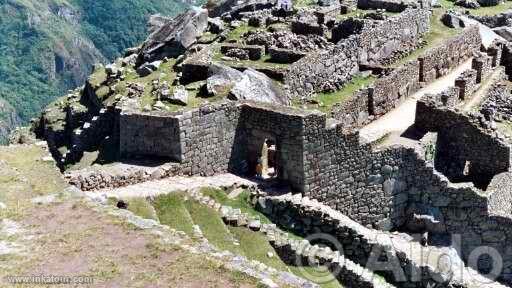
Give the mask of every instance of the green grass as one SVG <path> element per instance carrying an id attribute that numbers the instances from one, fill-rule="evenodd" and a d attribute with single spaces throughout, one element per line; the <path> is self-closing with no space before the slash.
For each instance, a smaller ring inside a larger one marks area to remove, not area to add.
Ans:
<path id="1" fill-rule="evenodd" d="M 342 103 L 346 101 L 352 97 L 357 90 L 370 86 L 376 79 L 376 77 L 372 75 L 366 77 L 360 76 L 355 76 L 351 81 L 347 82 L 345 86 L 341 89 L 335 92 L 321 93 L 317 93 L 313 100 L 317 101 L 320 104 L 307 104 L 306 107 L 308 109 L 316 109 L 321 111 L 325 113 L 329 113 L 334 105 L 338 103 Z M 296 102 L 292 104 L 296 106 L 303 107 L 302 103 Z"/>
<path id="2" fill-rule="evenodd" d="M 338 288 L 343 287 L 338 281 L 334 279 L 326 283 L 320 283 L 323 282 L 321 278 L 328 276 L 327 273 L 326 268 L 321 268 L 320 272 L 318 267 L 304 267 L 288 266 L 290 272 L 298 276 L 309 280 L 320 285 L 320 287 L 325 288 Z M 312 276 L 307 277 L 311 274 Z"/>
<path id="3" fill-rule="evenodd" d="M 107 78 L 106 71 L 104 67 L 97 67 L 94 71 L 89 77 L 88 80 L 92 87 L 96 88 L 100 86 L 105 82 Z"/>
<path id="4" fill-rule="evenodd" d="M 286 265 L 280 258 L 263 233 L 255 232 L 243 227 L 229 227 L 224 224 L 218 212 L 193 200 L 185 200 L 184 194 L 180 193 L 170 193 L 172 194 L 162 195 L 156 198 L 153 203 L 161 223 L 178 230 L 185 231 L 187 234 L 192 235 L 192 227 L 194 224 L 198 225 L 208 241 L 216 247 L 222 250 L 226 250 L 239 255 L 245 256 L 251 260 L 255 260 L 281 271 L 287 271 L 295 274 L 300 277 L 307 278 L 297 267 Z M 228 205 L 234 208 L 240 208 L 243 212 L 257 216 L 261 216 L 262 221 L 270 223 L 268 219 L 253 209 L 248 200 L 249 195 L 248 191 L 244 191 L 236 199 L 229 199 L 223 191 L 217 189 L 207 188 L 203 188 L 201 192 L 206 195 L 225 205 Z M 150 213 L 148 212 L 150 203 L 140 198 L 140 202 L 136 203 L 133 212 L 141 216 Z M 329 288 L 336 288 L 343 287 L 336 281 L 328 283 L 319 283 L 320 287 Z M 310 267 L 305 267 L 306 271 L 313 274 L 314 268 Z M 129 209 L 133 204 L 133 200 L 129 200 Z M 269 252 L 273 254 L 273 257 L 268 257 Z M 235 245 L 233 241 L 237 241 L 240 245 Z M 316 279 L 309 279 L 314 282 Z"/>
<path id="5" fill-rule="evenodd" d="M 254 27 L 250 26 L 247 24 L 243 24 L 238 27 L 235 28 L 228 33 L 226 40 L 227 42 L 232 41 L 239 41 L 245 33 L 250 32 L 248 31 L 258 30 L 259 28 Z"/>
<path id="6" fill-rule="evenodd" d="M 222 250 L 227 250 L 237 254 L 242 254 L 241 247 L 234 244 L 235 239 L 220 217 L 219 213 L 210 208 L 200 204 L 200 203 L 193 201 L 186 201 L 184 205 L 187 209 L 194 223 L 200 227 L 204 235 L 213 245 Z"/>
<path id="7" fill-rule="evenodd" d="M 218 189 L 210 188 L 204 188 L 200 190 L 202 194 L 210 197 L 219 203 L 223 205 L 229 206 L 236 209 L 240 209 L 244 213 L 246 213 L 256 218 L 259 218 L 262 223 L 271 223 L 271 221 L 263 214 L 254 209 L 250 202 L 250 192 L 246 190 L 237 197 L 233 199 L 229 199 L 227 195 L 224 191 Z"/>
<path id="8" fill-rule="evenodd" d="M 156 211 L 158 218 L 162 224 L 166 225 L 179 231 L 184 231 L 187 235 L 192 236 L 193 234 L 193 220 L 189 214 L 187 209 L 184 204 L 184 195 L 181 193 L 172 193 L 168 194 L 159 196 L 154 200 L 153 205 Z"/>
<path id="9" fill-rule="evenodd" d="M 288 271 L 287 266 L 279 257 L 274 249 L 269 243 L 265 235 L 261 233 L 251 231 L 246 228 L 240 227 L 230 227 L 229 229 L 234 237 L 239 240 L 242 251 L 245 256 L 250 259 L 258 261 L 266 265 L 282 271 Z M 268 257 L 267 252 L 273 253 L 273 257 Z"/>
<path id="10" fill-rule="evenodd" d="M 362 18 L 365 14 L 373 12 L 376 12 L 376 10 L 366 10 L 357 8 L 345 14 L 340 14 L 336 16 L 336 19 L 341 20 L 347 19 L 352 17 L 353 18 Z M 389 16 L 393 16 L 401 14 L 397 12 L 392 12 L 384 11 L 383 14 Z"/>
<path id="11" fill-rule="evenodd" d="M 298 8 L 301 7 L 306 7 L 316 5 L 317 1 L 315 0 L 297 0 L 295 1 L 294 2 L 294 6 Z"/>
<path id="12" fill-rule="evenodd" d="M 462 12 L 469 11 L 471 14 L 481 16 L 494 15 L 505 12 L 506 11 L 510 9 L 512 9 L 512 2 L 508 1 L 506 1 L 500 5 L 484 7 L 481 7 L 477 9 L 470 9 L 455 5 L 455 1 L 445 0 L 439 0 L 439 4 L 445 9 L 454 9 Z"/>
<path id="13" fill-rule="evenodd" d="M 127 200 L 128 204 L 128 210 L 134 213 L 135 214 L 140 216 L 145 219 L 149 219 L 158 220 L 155 209 L 149 201 L 143 198 L 132 198 Z"/>

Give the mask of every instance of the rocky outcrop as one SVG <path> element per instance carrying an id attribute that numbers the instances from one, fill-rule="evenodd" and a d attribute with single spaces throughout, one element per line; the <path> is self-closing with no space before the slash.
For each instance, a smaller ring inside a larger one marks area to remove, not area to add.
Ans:
<path id="1" fill-rule="evenodd" d="M 231 90 L 237 82 L 241 81 L 244 77 L 243 73 L 235 69 L 225 66 L 218 64 L 212 64 L 208 69 L 209 76 L 206 83 L 207 91 L 209 95 L 219 96 L 220 95 L 227 95 Z"/>
<path id="2" fill-rule="evenodd" d="M 253 69 L 248 69 L 243 72 L 243 76 L 242 80 L 237 82 L 232 89 L 229 97 L 232 99 L 241 100 L 250 100 L 260 102 L 279 104 L 287 104 L 288 100 L 284 96 L 284 95 L 271 79 L 264 74 Z"/>
<path id="3" fill-rule="evenodd" d="M 152 62 L 157 60 L 161 60 L 166 57 L 176 57 L 184 53 L 208 27 L 208 14 L 206 9 L 194 8 L 172 19 L 164 19 L 165 23 L 148 37 L 142 47 L 137 60 L 137 64 L 141 65 L 148 62 Z"/>

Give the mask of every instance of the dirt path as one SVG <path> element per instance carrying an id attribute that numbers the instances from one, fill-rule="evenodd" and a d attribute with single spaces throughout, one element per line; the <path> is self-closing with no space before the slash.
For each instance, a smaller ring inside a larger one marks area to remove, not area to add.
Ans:
<path id="1" fill-rule="evenodd" d="M 160 180 L 149 181 L 124 187 L 112 189 L 104 189 L 88 193 L 90 194 L 105 194 L 107 197 L 114 196 L 121 198 L 142 197 L 153 196 L 174 191 L 180 191 L 189 190 L 202 187 L 211 187 L 220 188 L 242 185 L 249 186 L 256 185 L 256 183 L 232 174 L 225 173 L 209 177 L 179 177 L 181 176 L 167 178 Z"/>
<path id="2" fill-rule="evenodd" d="M 400 105 L 375 121 L 364 127 L 360 131 L 360 138 L 362 143 L 367 143 L 372 142 L 381 138 L 387 134 L 394 133 L 402 133 L 409 127 L 414 124 L 416 108 L 416 103 L 423 95 L 440 93 L 447 88 L 454 85 L 454 81 L 460 74 L 466 70 L 471 69 L 471 65 L 472 59 L 469 59 L 450 73 L 443 77 L 438 79 L 429 85 L 423 88 L 408 98 Z"/>
<path id="3" fill-rule="evenodd" d="M 31 237 L 27 240 L 21 241 L 30 252 L 22 256 L 5 258 L 9 268 L 0 272 L 4 285 L 7 280 L 4 276 L 24 275 L 90 276 L 93 282 L 85 287 L 256 287 L 256 282 L 250 277 L 229 271 L 222 264 L 211 261 L 201 255 L 192 254 L 176 246 L 164 244 L 154 235 L 121 222 L 110 216 L 104 215 L 93 210 L 81 201 L 69 202 L 36 207 L 27 211 L 26 216 L 18 222 Z"/>

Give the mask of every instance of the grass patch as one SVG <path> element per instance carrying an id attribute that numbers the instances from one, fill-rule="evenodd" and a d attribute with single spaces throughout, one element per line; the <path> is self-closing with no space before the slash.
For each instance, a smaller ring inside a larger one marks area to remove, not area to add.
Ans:
<path id="1" fill-rule="evenodd" d="M 210 197 L 219 203 L 223 205 L 229 206 L 236 209 L 240 209 L 244 213 L 246 213 L 256 218 L 259 218 L 262 223 L 271 223 L 271 221 L 263 214 L 254 209 L 250 202 L 250 192 L 246 190 L 237 197 L 233 199 L 229 199 L 227 195 L 224 191 L 218 189 L 210 188 L 202 188 L 201 191 L 202 194 Z"/>
<path id="2" fill-rule="evenodd" d="M 289 66 L 289 64 L 277 63 L 270 62 L 270 55 L 268 54 L 264 55 L 261 59 L 255 61 L 251 60 L 223 60 L 224 55 L 219 51 L 215 51 L 214 56 L 211 58 L 215 61 L 219 62 L 224 65 L 231 67 L 247 67 L 255 69 L 276 69 L 285 68 Z"/>
<path id="3" fill-rule="evenodd" d="M 30 204 L 29 199 L 34 197 L 62 192 L 67 186 L 60 173 L 55 167 L 53 162 L 45 162 L 41 161 L 42 157 L 47 156 L 47 152 L 43 148 L 32 145 L 30 146 L 20 146 L 16 147 L 8 146 L 0 147 L 0 201 L 6 204 L 9 208 L 9 214 L 13 214 L 17 215 L 22 212 L 22 208 Z"/>
<path id="4" fill-rule="evenodd" d="M 366 14 L 374 12 L 376 12 L 376 10 L 372 10 L 370 9 L 366 10 L 357 8 L 345 14 L 340 14 L 335 17 L 339 20 L 342 20 L 350 18 L 361 18 Z M 398 12 L 393 12 L 385 11 L 382 13 L 387 16 L 393 16 L 401 14 Z"/>
<path id="5" fill-rule="evenodd" d="M 313 0 L 297 0 L 295 1 L 294 2 L 294 6 L 297 7 L 305 7 L 312 6 L 317 4 L 317 1 Z"/>
<path id="6" fill-rule="evenodd" d="M 239 41 L 245 33 L 250 32 L 248 31 L 258 30 L 258 28 L 250 26 L 247 24 L 243 24 L 238 27 L 235 28 L 228 33 L 226 40 L 227 42 L 234 41 Z"/>
<path id="7" fill-rule="evenodd" d="M 101 66 L 102 67 L 97 67 L 94 71 L 89 77 L 88 80 L 92 87 L 96 89 L 96 88 L 100 86 L 107 80 L 107 76 L 105 68 Z"/>
<path id="8" fill-rule="evenodd" d="M 321 93 L 317 93 L 313 100 L 320 104 L 306 104 L 306 109 L 316 109 L 321 111 L 325 113 L 329 113 L 334 105 L 338 103 L 342 103 L 346 101 L 352 97 L 357 90 L 367 87 L 373 83 L 377 78 L 371 75 L 366 77 L 360 76 L 355 76 L 351 81 L 347 82 L 343 88 L 335 92 Z M 303 107 L 304 105 L 299 102 L 295 102 L 293 106 Z"/>
<path id="9" fill-rule="evenodd" d="M 318 271 L 318 267 L 304 267 L 288 266 L 290 272 L 298 276 L 308 280 L 319 285 L 320 287 L 325 288 L 341 288 L 343 287 L 338 281 L 334 279 L 331 281 L 326 283 L 322 283 L 321 279 L 329 275 L 325 274 L 329 272 L 325 271 Z M 312 278 L 307 276 L 312 275 Z"/>
<path id="10" fill-rule="evenodd" d="M 132 199 L 128 199 L 128 210 L 139 216 L 140 216 L 145 219 L 151 219 L 159 221 L 158 220 L 158 219 L 155 208 L 153 207 L 149 201 L 143 198 L 130 198 Z"/>
<path id="11" fill-rule="evenodd" d="M 510 1 L 505 1 L 505 2 L 499 5 L 495 6 L 483 7 L 476 9 L 466 9 L 464 10 L 470 11 L 471 14 L 479 16 L 486 16 L 499 14 L 504 12 L 510 9 L 512 9 L 512 2 Z"/>
<path id="12" fill-rule="evenodd" d="M 285 263 L 281 260 L 274 249 L 269 243 L 265 235 L 261 233 L 251 231 L 246 228 L 238 227 L 230 227 L 229 229 L 233 235 L 235 237 L 239 240 L 241 249 L 242 249 L 243 253 L 247 258 L 261 262 L 270 267 L 283 271 L 287 271 L 287 267 Z M 267 253 L 273 253 L 273 257 L 268 257 Z"/>
<path id="13" fill-rule="evenodd" d="M 219 214 L 212 209 L 194 201 L 186 201 L 185 205 L 195 224 L 197 224 L 201 229 L 204 235 L 213 245 L 222 250 L 227 250 L 237 254 L 242 254 L 240 247 L 234 244 L 234 239 L 230 232 L 223 222 Z"/>
<path id="14" fill-rule="evenodd" d="M 508 135 L 512 136 L 512 122 L 508 121 L 505 121 L 497 123 L 498 132 L 499 131 L 507 135 Z"/>
<path id="15" fill-rule="evenodd" d="M 189 214 L 187 209 L 184 204 L 184 195 L 181 193 L 172 193 L 168 194 L 159 196 L 154 200 L 153 205 L 156 211 L 157 216 L 161 223 L 177 230 L 185 232 L 187 235 L 192 236 L 193 234 L 193 220 Z"/>

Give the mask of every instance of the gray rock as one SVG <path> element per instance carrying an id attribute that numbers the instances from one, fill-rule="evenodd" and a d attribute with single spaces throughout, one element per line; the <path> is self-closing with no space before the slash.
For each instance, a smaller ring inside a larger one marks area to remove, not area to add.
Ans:
<path id="1" fill-rule="evenodd" d="M 208 71 L 208 77 L 206 82 L 206 86 L 208 95 L 218 96 L 219 95 L 228 95 L 231 90 L 237 82 L 241 81 L 244 77 L 243 73 L 235 69 L 225 66 L 218 64 L 214 63 L 209 66 Z"/>
<path id="2" fill-rule="evenodd" d="M 244 76 L 242 80 L 237 82 L 231 91 L 230 98 L 234 100 L 249 100 L 270 103 L 287 104 L 287 100 L 279 89 L 275 85 L 273 81 L 264 74 L 250 68 L 243 72 Z"/>
<path id="3" fill-rule="evenodd" d="M 455 5 L 471 9 L 475 9 L 480 8 L 480 4 L 475 0 L 457 0 L 455 3 Z"/>
<path id="4" fill-rule="evenodd" d="M 214 18 L 209 18 L 208 20 L 209 30 L 210 32 L 215 34 L 219 34 L 223 32 L 225 28 L 224 21 L 223 21 L 218 17 Z"/>
<path id="5" fill-rule="evenodd" d="M 208 11 L 204 9 L 193 7 L 193 8 L 179 15 L 173 19 L 165 19 L 163 24 L 151 34 L 142 46 L 138 59 L 138 64 L 160 60 L 166 57 L 176 57 L 184 53 L 190 46 L 194 44 L 199 36 L 207 29 L 208 23 Z"/>
<path id="6" fill-rule="evenodd" d="M 118 75 L 120 72 L 119 68 L 114 64 L 110 64 L 106 66 L 105 65 L 105 70 L 107 74 L 107 75 L 115 77 L 118 76 Z"/>
<path id="7" fill-rule="evenodd" d="M 145 63 L 136 70 L 137 74 L 141 77 L 144 77 L 149 75 L 154 71 L 150 69 L 147 64 L 149 63 Z"/>
<path id="8" fill-rule="evenodd" d="M 465 25 L 464 21 L 460 19 L 457 15 L 450 13 L 446 13 L 442 16 L 441 20 L 443 23 L 445 25 L 451 28 L 463 28 L 466 26 Z"/>
<path id="9" fill-rule="evenodd" d="M 186 106 L 188 103 L 188 92 L 185 88 L 184 86 L 177 86 L 174 91 L 173 95 L 167 99 L 172 103 L 175 104 L 182 105 Z"/>
<path id="10" fill-rule="evenodd" d="M 253 220 L 249 222 L 248 225 L 249 228 L 254 231 L 259 231 L 261 228 L 261 222 L 258 220 Z"/>

